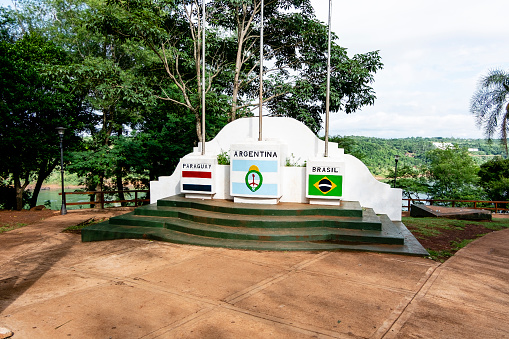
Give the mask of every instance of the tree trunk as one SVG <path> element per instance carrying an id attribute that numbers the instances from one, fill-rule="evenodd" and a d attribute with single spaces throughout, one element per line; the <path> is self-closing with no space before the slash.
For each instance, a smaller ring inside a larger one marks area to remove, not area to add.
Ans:
<path id="1" fill-rule="evenodd" d="M 50 163 L 47 159 L 45 164 L 41 164 L 40 166 L 36 184 L 34 190 L 30 199 L 30 208 L 34 207 L 37 205 L 38 195 L 40 192 L 43 183 L 45 179 L 49 176 L 56 166 L 58 162 L 58 159 L 53 162 L 54 163 Z"/>
<path id="2" fill-rule="evenodd" d="M 95 188 L 96 193 L 95 197 L 95 201 L 101 203 L 95 204 L 93 208 L 98 208 L 100 209 L 103 205 L 102 200 L 100 199 L 104 199 L 104 195 L 101 194 L 103 186 L 104 174 L 102 174 L 99 178 L 98 184 L 96 186 L 96 190 Z"/>
<path id="3" fill-rule="evenodd" d="M 13 173 L 13 178 L 15 191 L 16 205 L 16 210 L 20 211 L 21 210 L 23 209 L 23 194 L 25 190 L 29 183 L 28 176 L 24 178 L 25 181 L 22 185 L 20 175 L 19 173 Z"/>
<path id="4" fill-rule="evenodd" d="M 122 170 L 120 166 L 117 168 L 116 179 L 116 185 L 118 192 L 118 199 L 121 200 L 125 200 L 125 196 L 124 191 L 122 177 Z M 121 202 L 121 206 L 126 206 L 126 204 L 125 202 Z"/>

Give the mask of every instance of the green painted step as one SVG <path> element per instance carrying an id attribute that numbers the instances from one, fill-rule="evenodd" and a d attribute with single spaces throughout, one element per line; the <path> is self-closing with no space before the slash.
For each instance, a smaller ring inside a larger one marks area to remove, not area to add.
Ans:
<path id="1" fill-rule="evenodd" d="M 203 224 L 181 220 L 176 220 L 166 226 L 167 228 L 175 231 L 212 238 L 233 239 L 264 241 L 339 241 L 362 242 L 375 242 L 389 244 L 404 244 L 404 239 L 401 233 L 393 234 L 389 231 L 384 232 L 376 231 L 354 230 L 331 228 L 285 228 L 281 229 L 232 227 Z"/>
<path id="2" fill-rule="evenodd" d="M 283 251 L 316 251 L 349 250 L 402 254 L 423 256 L 429 255 L 426 251 L 411 234 L 402 223 L 395 223 L 395 225 L 405 237 L 405 245 L 399 245 L 375 244 L 361 243 L 345 243 L 301 241 L 288 241 L 284 242 L 264 241 L 255 241 L 232 239 L 222 239 L 206 237 L 188 234 L 162 228 L 139 227 L 133 226 L 115 225 L 111 225 L 106 222 L 100 224 L 92 225 L 82 229 L 82 241 L 89 241 L 123 239 L 144 239 L 170 242 L 180 244 L 237 249 L 254 250 Z"/>
<path id="3" fill-rule="evenodd" d="M 168 198 L 159 200 L 158 203 L 137 208 L 134 212 L 112 218 L 107 222 L 86 227 L 82 231 L 82 241 L 90 241 L 137 238 L 157 240 L 194 245 L 259 250 L 299 250 L 314 251 L 346 249 L 422 255 L 428 254 L 401 222 L 393 222 L 385 215 L 377 216 L 371 208 L 361 208 L 358 202 L 342 202 L 341 206 L 320 206 L 303 204 L 255 205 L 234 203 L 230 201 L 189 199 L 178 196 Z"/>
<path id="4" fill-rule="evenodd" d="M 177 218 L 200 223 L 236 227 L 259 228 L 286 228 L 309 227 L 323 227 L 355 229 L 376 230 L 381 230 L 381 222 L 374 212 L 370 209 L 365 209 L 363 217 L 341 217 L 325 215 L 326 216 L 316 215 L 288 216 L 256 215 L 228 214 L 220 212 L 203 211 L 198 209 L 177 207 L 164 207 L 153 205 L 146 205 L 135 210 L 134 214 L 126 215 L 113 218 L 112 222 L 117 224 L 134 225 L 139 222 L 139 226 L 160 227 L 164 227 L 165 218 Z M 116 219 L 130 219 L 125 222 Z"/>
<path id="5" fill-rule="evenodd" d="M 247 227 L 223 226 L 216 224 L 206 224 L 183 219 L 169 217 L 161 218 L 141 217 L 131 214 L 127 214 L 119 217 L 111 218 L 109 224 L 116 225 L 166 228 L 181 232 L 210 237 L 215 237 L 227 239 L 261 240 L 274 241 L 294 241 L 298 240 L 321 241 L 353 241 L 376 242 L 393 244 L 398 243 L 403 244 L 403 238 L 399 232 L 392 232 L 386 226 L 382 232 L 375 230 L 347 229 L 315 226 L 311 227 L 301 227 L 298 222 L 294 224 L 300 227 L 288 227 L 284 228 L 278 227 L 273 228 L 265 227 L 261 228 Z"/>
<path id="6" fill-rule="evenodd" d="M 362 217 L 363 213 L 362 208 L 358 202 L 348 201 L 342 201 L 340 206 L 332 206 L 316 205 L 293 203 L 280 203 L 276 205 L 268 204 L 252 204 L 232 203 L 231 201 L 219 200 L 212 200 L 190 199 L 179 195 L 157 200 L 157 206 L 162 207 L 181 207 L 197 209 L 214 212 L 231 214 L 285 216 L 319 215 L 326 216 Z"/>

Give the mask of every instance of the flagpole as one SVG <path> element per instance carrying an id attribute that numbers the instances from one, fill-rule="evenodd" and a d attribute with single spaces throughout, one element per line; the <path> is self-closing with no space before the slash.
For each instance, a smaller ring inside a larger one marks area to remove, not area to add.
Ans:
<path id="1" fill-rule="evenodd" d="M 329 126 L 329 117 L 330 95 L 330 71 L 331 41 L 331 8 L 332 0 L 329 0 L 329 4 L 328 27 L 328 48 L 327 67 L 326 102 L 326 110 L 325 133 L 325 152 L 324 156 L 328 158 L 328 148 Z"/>
<path id="2" fill-rule="evenodd" d="M 202 0 L 202 18 L 203 16 L 202 25 L 202 81 L 202 147 L 201 154 L 205 156 L 205 140 L 206 136 L 205 129 L 205 77 L 206 73 L 205 66 L 205 27 L 206 17 L 205 4 L 205 0 Z"/>
<path id="3" fill-rule="evenodd" d="M 260 34 L 260 70 L 259 77 L 260 77 L 259 92 L 259 141 L 262 141 L 262 117 L 263 95 L 263 41 L 263 30 L 264 22 L 263 24 L 264 16 L 264 0 L 261 0 L 261 16 L 260 23 L 261 21 Z"/>

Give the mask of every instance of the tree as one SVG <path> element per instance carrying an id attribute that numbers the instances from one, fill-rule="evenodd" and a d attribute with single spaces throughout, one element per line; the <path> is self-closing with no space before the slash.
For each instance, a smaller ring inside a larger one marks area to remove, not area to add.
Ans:
<path id="1" fill-rule="evenodd" d="M 483 191 L 478 185 L 479 178 L 477 174 L 479 170 L 470 156 L 466 148 L 449 147 L 445 149 L 435 149 L 427 152 L 428 163 L 427 167 L 429 186 L 429 194 L 432 199 L 474 200 L 483 198 Z"/>
<path id="2" fill-rule="evenodd" d="M 509 73 L 498 69 L 489 71 L 487 75 L 482 77 L 479 82 L 478 87 L 471 100 L 471 113 L 475 115 L 478 125 L 483 128 L 486 135 L 490 141 L 498 129 L 507 154 L 509 154 L 507 144 L 507 134 L 509 126 Z"/>
<path id="3" fill-rule="evenodd" d="M 480 184 L 485 190 L 489 198 L 494 201 L 504 201 L 509 200 L 509 159 L 495 158 L 481 165 L 479 170 Z"/>
<path id="4" fill-rule="evenodd" d="M 155 73 L 157 77 L 156 82 L 160 84 L 159 98 L 169 101 L 186 109 L 194 115 L 196 135 L 200 141 L 202 137 L 201 124 L 201 100 L 203 95 L 207 95 L 207 101 L 217 102 L 221 104 L 225 97 L 221 95 L 222 88 L 212 88 L 212 81 L 223 71 L 224 51 L 224 44 L 211 30 L 207 36 L 207 84 L 205 93 L 202 93 L 202 83 L 203 71 L 201 67 L 202 55 L 202 22 L 199 1 L 179 0 L 175 1 L 171 0 L 156 1 L 146 0 L 113 0 L 97 14 L 95 22 L 89 26 L 99 32 L 113 36 L 120 41 L 136 41 L 152 52 L 159 62 L 158 70 L 163 70 L 167 79 L 160 73 Z"/>
<path id="5" fill-rule="evenodd" d="M 342 137 L 338 135 L 336 136 L 330 136 L 329 139 L 330 142 L 334 142 L 338 144 L 338 148 L 343 148 L 345 153 L 348 154 L 352 155 L 359 159 L 359 160 L 363 161 L 365 154 L 358 149 L 358 142 L 353 138 L 348 136 L 344 136 Z"/>
<path id="6" fill-rule="evenodd" d="M 423 168 L 413 167 L 403 164 L 403 166 L 399 167 L 396 174 L 394 169 L 389 170 L 387 177 L 392 179 L 385 181 L 392 186 L 396 175 L 397 175 L 396 182 L 396 187 L 401 188 L 403 192 L 403 196 L 409 199 L 420 199 L 420 194 L 424 194 L 429 192 L 429 186 L 425 179 L 423 175 Z"/>
<path id="7" fill-rule="evenodd" d="M 0 173 L 9 174 L 14 187 L 16 198 L 16 209 L 23 209 L 23 193 L 30 182 L 37 181 L 30 205 L 34 206 L 43 181 L 59 163 L 58 137 L 54 128 L 61 126 L 68 128 L 65 138 L 66 144 L 73 144 L 77 134 L 81 131 L 82 124 L 81 115 L 83 111 L 79 94 L 69 89 L 65 81 L 49 77 L 46 71 L 50 66 L 69 64 L 69 59 L 67 53 L 36 33 L 27 33 L 20 39 L 0 40 L 0 148 L 3 152 Z"/>
<path id="8" fill-rule="evenodd" d="M 119 192 L 119 198 L 123 200 L 125 165 L 113 139 L 119 140 L 142 120 L 142 113 L 147 113 L 145 108 L 153 105 L 155 98 L 153 91 L 153 76 L 149 73 L 153 71 L 154 57 L 152 52 L 146 50 L 135 41 L 117 39 L 106 32 L 96 30 L 91 27 L 95 17 L 102 13 L 106 4 L 102 2 L 73 0 L 63 2 L 56 0 L 25 0 L 36 4 L 42 17 L 45 12 L 53 13 L 54 17 L 48 18 L 41 26 L 44 32 L 69 50 L 73 57 L 73 63 L 66 66 L 60 66 L 52 68 L 52 74 L 72 83 L 73 88 L 85 94 L 83 100 L 88 109 L 89 122 L 86 127 L 86 131 L 91 137 L 84 140 L 83 144 L 84 148 L 72 156 L 73 162 L 69 169 L 83 175 L 87 190 L 101 191 L 106 188 L 116 188 Z M 117 161 L 114 156 L 120 156 Z"/>
<path id="9" fill-rule="evenodd" d="M 327 26 L 317 20 L 309 0 L 277 0 L 266 2 L 264 12 L 264 55 L 269 66 L 263 68 L 264 88 L 264 103 L 271 111 L 270 115 L 294 117 L 307 124 L 316 133 L 321 127 L 321 114 L 325 112 L 325 86 L 327 39 Z M 200 47 L 202 22 L 199 10 L 201 2 L 197 1 L 112 0 L 102 14 L 97 17 L 96 29 L 114 35 L 119 39 L 135 39 L 154 52 L 160 60 L 172 84 L 164 89 L 164 98 L 185 107 L 195 113 L 198 133 L 200 129 L 199 101 L 201 90 Z M 260 29 L 260 0 L 216 0 L 208 3 L 207 8 L 208 21 L 206 58 L 207 80 L 207 103 L 214 102 L 220 106 L 229 105 L 228 120 L 232 121 L 239 116 L 250 114 L 250 110 L 257 107 L 259 71 Z M 374 74 L 382 65 L 377 51 L 348 58 L 346 50 L 333 43 L 332 52 L 332 79 L 331 110 L 349 113 L 374 102 L 375 96 L 371 86 Z"/>

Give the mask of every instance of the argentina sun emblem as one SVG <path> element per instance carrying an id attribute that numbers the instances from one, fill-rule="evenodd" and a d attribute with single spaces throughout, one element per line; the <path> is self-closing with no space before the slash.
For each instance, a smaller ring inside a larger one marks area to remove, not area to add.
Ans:
<path id="1" fill-rule="evenodd" d="M 258 167 L 254 165 L 252 165 L 247 173 L 245 177 L 245 182 L 247 186 L 252 192 L 256 192 L 262 185 L 263 181 L 263 177 L 261 173 L 260 172 Z"/>

